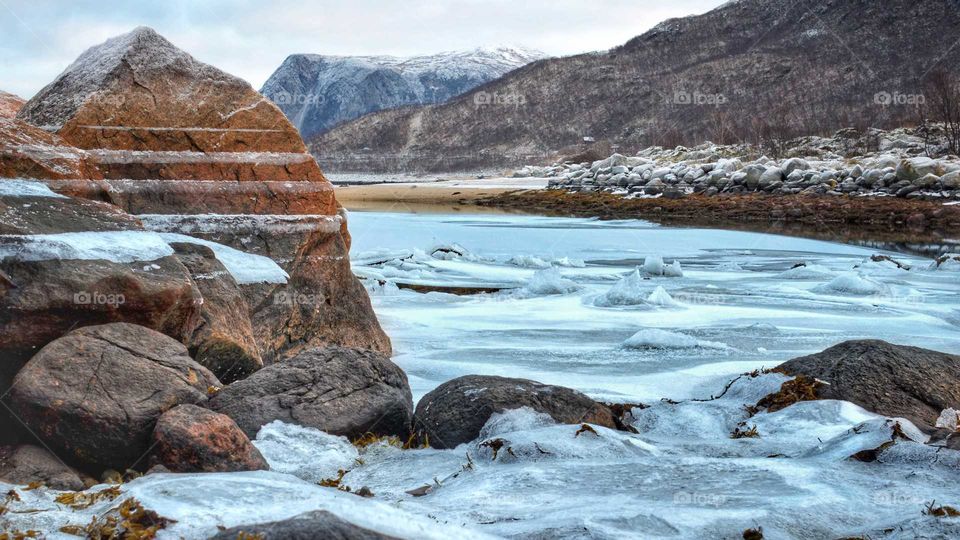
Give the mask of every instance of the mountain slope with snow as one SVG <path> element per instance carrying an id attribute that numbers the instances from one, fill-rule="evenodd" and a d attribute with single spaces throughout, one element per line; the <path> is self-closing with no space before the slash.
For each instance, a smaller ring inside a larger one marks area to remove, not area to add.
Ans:
<path id="1" fill-rule="evenodd" d="M 387 169 L 420 170 L 473 170 L 492 166 L 515 167 L 531 162 L 530 155 L 549 160 L 581 153 L 584 138 L 619 147 L 623 155 L 648 146 L 693 146 L 706 140 L 721 143 L 830 133 L 849 126 L 893 128 L 914 122 L 923 91 L 922 78 L 938 70 L 958 73 L 960 47 L 953 47 L 960 22 L 960 0 L 834 0 L 786 2 L 779 0 L 738 0 L 701 15 L 665 21 L 613 50 L 545 60 L 526 66 L 446 103 L 379 112 L 340 125 L 309 143 L 325 170 Z"/>
<path id="2" fill-rule="evenodd" d="M 387 56 L 331 56 L 303 54 L 290 55 L 264 85 L 261 92 L 276 103 L 300 131 L 304 139 L 323 133 L 338 124 L 375 111 L 409 105 L 439 104 L 545 56 L 538 51 L 515 47 L 501 47 L 406 58 Z"/>

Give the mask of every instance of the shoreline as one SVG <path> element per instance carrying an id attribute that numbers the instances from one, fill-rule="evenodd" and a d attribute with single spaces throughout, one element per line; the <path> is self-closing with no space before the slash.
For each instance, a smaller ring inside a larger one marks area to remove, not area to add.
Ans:
<path id="1" fill-rule="evenodd" d="M 888 197 L 817 196 L 752 194 L 706 196 L 695 194 L 676 199 L 660 198 L 629 199 L 603 192 L 577 193 L 542 189 L 543 179 L 494 178 L 485 180 L 438 180 L 421 183 L 375 183 L 335 185 L 337 200 L 350 211 L 407 211 L 415 213 L 449 213 L 530 214 L 561 217 L 612 219 L 640 219 L 668 226 L 719 228 L 848 242 L 879 242 L 899 244 L 957 244 L 960 251 L 960 205 L 946 205 L 942 202 Z"/>
<path id="2" fill-rule="evenodd" d="M 883 197 L 816 196 L 747 194 L 724 196 L 691 195 L 677 199 L 655 198 L 628 199 L 607 193 L 572 193 L 556 190 L 527 190 L 502 193 L 476 203 L 480 205 L 509 210 L 521 210 L 550 216 L 593 217 L 600 219 L 640 219 L 671 226 L 720 228 L 850 242 L 871 241 L 910 244 L 939 243 L 957 243 L 960 249 L 960 205 L 945 205 L 940 202 Z"/>

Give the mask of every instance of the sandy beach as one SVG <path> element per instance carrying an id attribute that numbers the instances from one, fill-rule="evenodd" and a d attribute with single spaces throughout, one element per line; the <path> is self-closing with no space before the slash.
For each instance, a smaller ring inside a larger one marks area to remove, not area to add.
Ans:
<path id="1" fill-rule="evenodd" d="M 514 191 L 540 189 L 546 186 L 547 180 L 536 178 L 491 178 L 487 179 L 465 178 L 447 178 L 433 177 L 423 178 L 418 181 L 400 181 L 384 178 L 384 183 L 375 183 L 377 178 L 367 176 L 354 184 L 355 179 L 347 180 L 342 176 L 332 175 L 338 201 L 349 210 L 384 210 L 388 209 L 429 212 L 451 211 L 466 205 L 474 205 L 483 200 Z M 487 211 L 497 211 L 488 207 Z"/>

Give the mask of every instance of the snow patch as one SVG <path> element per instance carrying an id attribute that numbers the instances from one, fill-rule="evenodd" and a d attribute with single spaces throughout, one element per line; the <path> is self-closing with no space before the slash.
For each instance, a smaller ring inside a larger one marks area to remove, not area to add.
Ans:
<path id="1" fill-rule="evenodd" d="M 566 294 L 580 290 L 582 286 L 571 280 L 563 277 L 559 270 L 554 267 L 553 267 L 536 272 L 525 285 L 524 290 L 535 295 L 551 295 Z"/>
<path id="2" fill-rule="evenodd" d="M 110 231 L 108 232 L 80 232 L 36 235 L 0 235 L 0 260 L 9 258 L 21 261 L 69 260 L 104 260 L 116 263 L 129 263 L 137 261 L 153 261 L 174 254 L 173 250 L 159 234 L 146 231 Z"/>
<path id="3" fill-rule="evenodd" d="M 290 276 L 275 262 L 264 256 L 246 253 L 224 245 L 213 242 L 175 233 L 159 233 L 160 237 L 167 242 L 172 243 L 180 242 L 203 245 L 211 249 L 217 258 L 231 274 L 238 284 L 255 284 L 259 283 L 286 284 Z"/>
<path id="4" fill-rule="evenodd" d="M 21 179 L 0 179 L 0 197 L 36 197 L 59 198 L 63 199 L 68 198 L 50 190 L 48 186 L 43 183 L 39 182 Z"/>

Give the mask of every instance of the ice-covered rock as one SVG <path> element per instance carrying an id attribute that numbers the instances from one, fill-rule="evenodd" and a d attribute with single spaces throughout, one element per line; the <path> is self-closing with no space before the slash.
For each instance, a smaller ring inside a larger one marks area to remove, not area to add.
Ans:
<path id="1" fill-rule="evenodd" d="M 862 296 L 879 295 L 886 293 L 889 289 L 886 285 L 855 272 L 847 272 L 839 275 L 829 282 L 815 287 L 812 291 L 823 294 L 846 294 Z"/>
<path id="2" fill-rule="evenodd" d="M 692 348 L 725 349 L 729 348 L 726 344 L 715 342 L 700 340 L 685 334 L 653 328 L 646 328 L 639 331 L 622 343 L 624 347 L 634 349 L 688 349 Z"/>
<path id="3" fill-rule="evenodd" d="M 546 269 L 538 271 L 532 276 L 524 287 L 525 292 L 535 295 L 549 295 L 568 294 L 580 290 L 582 287 L 574 281 L 566 278 L 565 279 L 557 267 L 551 267 Z"/>
<path id="4" fill-rule="evenodd" d="M 650 295 L 648 289 L 644 284 L 644 279 L 638 268 L 633 272 L 622 278 L 605 293 L 595 300 L 595 305 L 602 307 L 629 306 L 645 305 Z"/>

